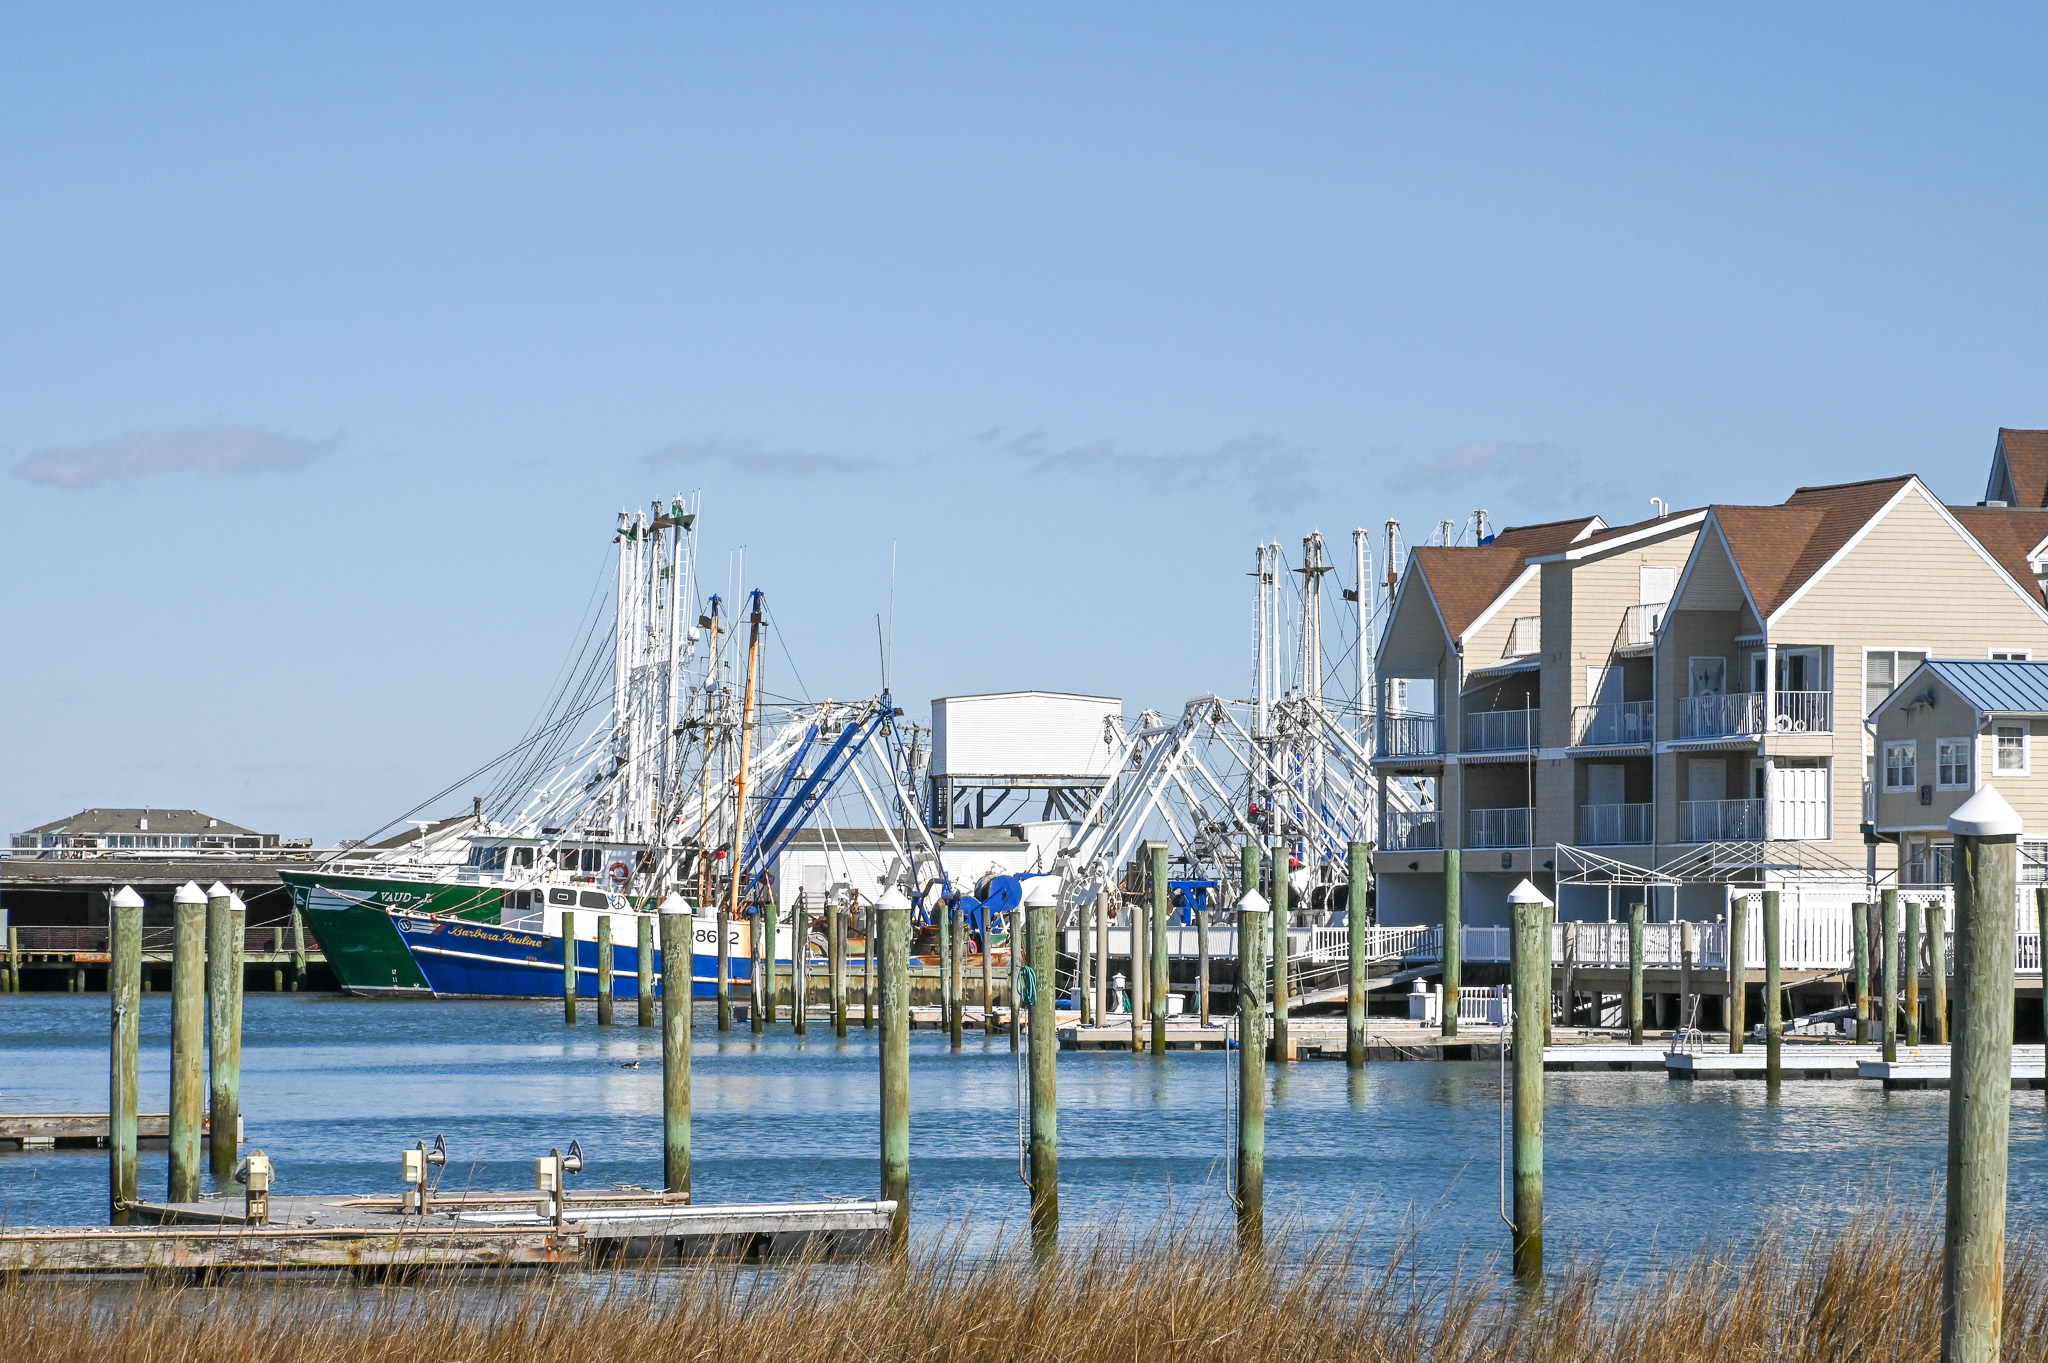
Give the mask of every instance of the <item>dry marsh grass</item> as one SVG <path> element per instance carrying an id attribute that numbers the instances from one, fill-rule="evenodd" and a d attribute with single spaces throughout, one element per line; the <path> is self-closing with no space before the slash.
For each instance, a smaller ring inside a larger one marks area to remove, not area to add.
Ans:
<path id="1" fill-rule="evenodd" d="M 1624 1280 L 1588 1266 L 1554 1275 L 1540 1296 L 1522 1295 L 1490 1273 L 1422 1273 L 1404 1253 L 1369 1270 L 1339 1241 L 1289 1245 L 1260 1264 L 1240 1259 L 1225 1238 L 1181 1231 L 1159 1238 L 1108 1229 L 1069 1249 L 1050 1273 L 1020 1255 L 976 1259 L 947 1246 L 900 1262 L 674 1269 L 642 1277 L 565 1276 L 514 1288 L 459 1285 L 337 1290 L 254 1282 L 229 1291 L 149 1285 L 118 1289 L 21 1281 L 0 1288 L 0 1355 L 10 1363 L 98 1360 L 199 1363 L 329 1360 L 347 1363 L 547 1363 L 609 1358 L 644 1363 L 860 1363 L 861 1359 L 975 1363 L 1015 1360 L 1167 1360 L 1274 1363 L 1625 1360 L 1635 1363 L 1936 1359 L 1939 1352 L 1940 1225 L 1927 1215 L 1860 1215 L 1838 1234 L 1797 1243 L 1768 1234 L 1739 1257 L 1706 1249 L 1666 1268 Z M 2048 1279 L 2035 1267 L 2042 1245 L 2032 1240 L 2011 1245 L 2006 1300 L 2006 1356 L 2036 1360 L 2048 1353 Z"/>

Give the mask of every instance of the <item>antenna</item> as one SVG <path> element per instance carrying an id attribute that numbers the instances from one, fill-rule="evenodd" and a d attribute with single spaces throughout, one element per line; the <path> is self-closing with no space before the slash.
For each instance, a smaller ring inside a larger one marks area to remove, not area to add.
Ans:
<path id="1" fill-rule="evenodd" d="M 889 621 L 887 643 L 884 655 L 883 689 L 889 692 L 891 667 L 893 660 L 893 643 L 894 603 L 896 591 L 897 561 L 897 541 L 891 540 L 891 568 L 889 602 Z"/>
<path id="2" fill-rule="evenodd" d="M 1656 517 L 1661 520 L 1668 516 L 1668 503 L 1660 497 L 1653 496 L 1649 500 L 1656 509 Z"/>

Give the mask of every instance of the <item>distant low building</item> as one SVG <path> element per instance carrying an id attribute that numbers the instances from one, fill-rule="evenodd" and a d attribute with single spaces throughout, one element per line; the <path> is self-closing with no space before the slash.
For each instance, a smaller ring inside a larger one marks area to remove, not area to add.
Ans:
<path id="1" fill-rule="evenodd" d="M 261 833 L 190 809 L 135 808 L 91 808 L 15 835 L 12 840 L 13 851 L 70 854 L 113 851 L 128 852 L 255 851 L 274 848 L 310 846 L 309 839 L 281 839 L 278 835 Z"/>

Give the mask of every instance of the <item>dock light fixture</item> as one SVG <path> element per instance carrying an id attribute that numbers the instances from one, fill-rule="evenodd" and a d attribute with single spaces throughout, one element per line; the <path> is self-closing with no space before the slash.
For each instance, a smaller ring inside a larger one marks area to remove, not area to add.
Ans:
<path id="1" fill-rule="evenodd" d="M 545 1219 L 552 1219 L 559 1231 L 565 1223 L 566 1175 L 580 1172 L 584 1164 L 579 1142 L 573 1139 L 566 1155 L 557 1147 L 535 1161 L 536 1190 L 548 1195 L 540 1204 L 540 1214 Z"/>
<path id="2" fill-rule="evenodd" d="M 249 1224 L 264 1224 L 268 1222 L 269 1196 L 275 1169 L 263 1150 L 256 1148 L 249 1151 L 234 1171 L 234 1178 L 243 1185 L 245 1192 L 245 1221 Z"/>
<path id="3" fill-rule="evenodd" d="M 402 1165 L 402 1179 L 408 1186 L 402 1201 L 402 1212 L 426 1215 L 431 1209 L 431 1194 L 427 1183 L 429 1167 L 445 1166 L 447 1158 L 445 1139 L 439 1134 L 431 1148 L 418 1141 L 414 1149 L 403 1152 Z"/>

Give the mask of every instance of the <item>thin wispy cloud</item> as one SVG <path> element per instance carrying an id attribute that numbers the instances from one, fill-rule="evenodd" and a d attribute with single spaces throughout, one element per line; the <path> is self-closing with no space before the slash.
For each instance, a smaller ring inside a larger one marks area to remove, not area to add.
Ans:
<path id="1" fill-rule="evenodd" d="M 1415 465 L 1389 480 L 1389 486 L 1396 490 L 1449 489 L 1484 491 L 1497 497 L 1503 494 L 1516 501 L 1550 505 L 1590 499 L 1595 491 L 1578 455 L 1545 441 L 1518 442 L 1485 441 L 1471 443 Z"/>
<path id="2" fill-rule="evenodd" d="M 1141 451 L 1104 439 L 1061 448 L 1051 448 L 1040 429 L 1021 432 L 990 431 L 983 436 L 983 443 L 1008 457 L 1023 461 L 1034 473 L 1120 478 L 1183 491 L 1235 486 L 1245 492 L 1251 505 L 1262 513 L 1277 514 L 1294 510 L 1314 496 L 1314 465 L 1306 456 L 1269 437 L 1254 435 L 1235 437 L 1209 449 L 1171 452 Z"/>
<path id="3" fill-rule="evenodd" d="M 340 437 L 310 440 L 253 426 L 216 425 L 160 428 L 89 443 L 52 447 L 34 453 L 15 466 L 15 475 L 33 483 L 72 489 L 178 474 L 208 477 L 242 477 L 299 471 L 333 450 Z"/>
<path id="4" fill-rule="evenodd" d="M 805 481 L 852 476 L 881 469 L 882 461 L 868 457 L 813 451 L 768 448 L 752 440 L 734 440 L 721 436 L 676 440 L 644 455 L 642 463 L 650 469 L 688 469 L 744 477 Z"/>

